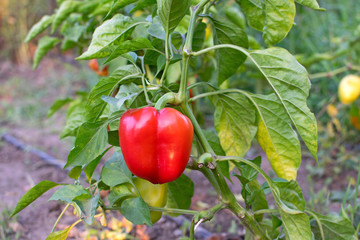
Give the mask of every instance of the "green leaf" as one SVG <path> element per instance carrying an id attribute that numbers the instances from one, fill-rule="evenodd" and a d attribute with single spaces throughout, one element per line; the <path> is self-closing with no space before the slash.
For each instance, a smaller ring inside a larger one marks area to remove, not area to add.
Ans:
<path id="1" fill-rule="evenodd" d="M 194 184 L 190 178 L 183 174 L 176 180 L 168 183 L 168 196 L 167 203 L 166 207 L 171 208 L 187 209 L 190 207 L 191 203 L 191 199 L 194 193 Z M 177 214 L 170 214 L 168 215 L 175 216 L 179 214 Z"/>
<path id="2" fill-rule="evenodd" d="M 46 180 L 39 183 L 32 188 L 21 197 L 12 213 L 10 217 L 14 216 L 16 214 L 25 208 L 47 191 L 55 187 L 60 185 L 60 184 Z"/>
<path id="3" fill-rule="evenodd" d="M 108 147 L 105 151 L 92 161 L 85 167 L 84 172 L 88 180 L 90 181 L 96 168 L 100 162 L 102 158 L 107 152 L 108 150 L 112 148 L 113 147 Z"/>
<path id="4" fill-rule="evenodd" d="M 211 147 L 214 151 L 216 155 L 223 156 L 225 155 L 225 153 L 220 144 L 220 141 L 217 135 L 214 131 L 208 130 L 203 130 L 203 132 Z"/>
<path id="5" fill-rule="evenodd" d="M 286 238 L 288 240 L 307 240 L 312 239 L 312 233 L 310 227 L 309 220 L 308 216 L 304 213 L 293 214 L 289 214 L 285 212 L 282 210 L 280 210 L 280 213 L 282 221 L 284 226 L 283 228 L 285 232 Z"/>
<path id="6" fill-rule="evenodd" d="M 86 113 L 86 103 L 85 101 L 81 99 L 77 99 L 70 103 L 70 105 L 67 111 L 66 122 L 65 126 L 60 136 L 60 139 L 64 138 L 68 136 L 76 136 L 78 128 L 85 122 L 85 118 L 84 116 Z"/>
<path id="7" fill-rule="evenodd" d="M 75 166 L 79 166 L 90 163 L 92 161 L 102 153 L 107 145 L 108 140 L 107 129 L 107 122 L 102 122 L 90 123 L 86 122 L 79 129 L 79 131 L 75 141 L 75 147 L 70 151 L 67 162 L 65 167 Z"/>
<path id="8" fill-rule="evenodd" d="M 79 60 L 87 60 L 95 58 L 103 58 L 109 56 L 116 47 L 115 46 L 128 39 L 136 26 L 140 24 L 144 24 L 146 22 L 135 22 L 129 17 L 118 14 L 111 19 L 106 21 L 94 31 L 90 45 L 87 51 L 77 58 Z"/>
<path id="9" fill-rule="evenodd" d="M 256 211 L 269 208 L 266 197 L 264 192 L 261 188 L 259 182 L 256 180 L 252 180 L 245 185 L 245 189 L 244 192 L 246 192 L 244 200 L 247 202 L 247 206 L 250 206 L 252 211 Z M 263 218 L 263 214 L 259 214 L 255 216 L 255 219 L 260 222 L 261 222 Z"/>
<path id="10" fill-rule="evenodd" d="M 108 141 L 110 145 L 120 147 L 119 138 L 119 131 L 117 130 L 113 131 L 108 131 Z"/>
<path id="11" fill-rule="evenodd" d="M 44 240 L 66 240 L 70 231 L 71 231 L 72 227 L 73 226 L 69 227 L 63 230 L 55 232 L 50 233 L 46 239 Z"/>
<path id="12" fill-rule="evenodd" d="M 164 40 L 166 39 L 166 33 L 163 27 L 160 22 L 158 17 L 155 17 L 152 23 L 147 30 L 148 33 L 152 36 L 159 39 Z"/>
<path id="13" fill-rule="evenodd" d="M 75 203 L 78 205 L 82 212 L 85 216 L 86 217 L 82 218 L 88 225 L 92 224 L 95 214 L 97 208 L 99 203 L 100 194 L 99 192 L 96 196 L 90 197 L 86 195 L 81 195 L 73 199 L 74 203 Z"/>
<path id="14" fill-rule="evenodd" d="M 122 8 L 137 1 L 138 0 L 114 0 L 112 6 L 110 10 L 105 18 L 105 19 L 112 15 L 112 14 L 117 12 Z"/>
<path id="15" fill-rule="evenodd" d="M 48 112 L 48 117 L 50 117 L 61 108 L 65 105 L 73 101 L 73 99 L 71 98 L 67 98 L 63 99 L 60 99 L 56 100 L 50 108 Z"/>
<path id="16" fill-rule="evenodd" d="M 45 55 L 61 41 L 60 39 L 53 37 L 45 36 L 39 40 L 37 48 L 35 52 L 34 57 L 33 69 L 37 69 L 36 68 Z"/>
<path id="17" fill-rule="evenodd" d="M 131 182 L 132 180 L 132 175 L 128 168 L 127 167 L 125 162 L 121 153 L 117 152 L 115 152 L 111 159 L 107 161 L 102 170 L 101 175 L 101 180 L 107 185 L 113 187 L 126 182 Z"/>
<path id="18" fill-rule="evenodd" d="M 257 170 L 246 164 L 239 162 L 234 163 L 239 170 L 241 175 L 235 175 L 240 181 L 243 186 L 241 193 L 245 201 L 247 208 L 251 209 L 255 211 L 268 208 L 268 205 L 264 191 L 261 188 L 257 180 L 258 173 Z M 260 169 L 261 163 L 261 158 L 260 156 L 250 161 L 256 164 Z M 256 215 L 255 218 L 259 221 L 261 221 L 263 217 L 262 213 L 261 215 Z"/>
<path id="19" fill-rule="evenodd" d="M 243 182 L 241 178 L 240 181 L 245 185 L 246 183 L 254 180 L 257 179 L 258 173 L 258 171 L 252 167 L 246 164 L 242 163 L 236 163 L 237 168 L 238 168 L 242 178 L 246 180 L 246 182 Z M 260 168 L 261 166 L 261 157 L 259 156 L 252 160 L 248 160 L 255 164 Z"/>
<path id="20" fill-rule="evenodd" d="M 293 180 L 289 181 L 291 182 L 275 182 L 275 185 L 278 187 L 282 203 L 284 204 L 291 209 L 303 211 L 305 210 L 305 201 L 302 194 L 301 188 L 299 187 L 297 182 Z"/>
<path id="21" fill-rule="evenodd" d="M 248 22 L 249 26 L 259 31 L 263 31 L 263 30 L 265 23 L 265 16 L 264 12 L 265 12 L 264 0 L 235 0 L 240 4 L 242 11 L 243 9 L 244 13 L 247 17 Z"/>
<path id="22" fill-rule="evenodd" d="M 81 196 L 83 195 L 90 198 L 91 196 L 89 192 L 80 185 L 67 185 L 59 189 L 53 194 L 49 200 L 57 200 L 63 201 L 67 203 L 72 203 L 73 199 L 79 196 Z"/>
<path id="23" fill-rule="evenodd" d="M 46 15 L 42 17 L 40 21 L 33 25 L 26 37 L 24 41 L 27 42 L 31 41 L 33 39 L 41 33 L 50 26 L 55 16 L 56 15 L 48 16 L 50 15 Z"/>
<path id="24" fill-rule="evenodd" d="M 261 50 L 251 51 L 249 57 L 255 64 L 270 84 L 285 110 L 291 121 L 299 133 L 315 159 L 317 159 L 317 126 L 315 117 L 306 104 L 306 100 L 309 95 L 310 83 L 306 69 L 298 63 L 294 56 L 291 55 L 287 50 L 280 48 L 267 48 L 269 49 Z"/>
<path id="25" fill-rule="evenodd" d="M 69 178 L 71 178 L 77 180 L 78 180 L 81 174 L 83 168 L 81 167 L 83 166 L 77 166 L 73 168 L 72 168 L 68 174 Z"/>
<path id="26" fill-rule="evenodd" d="M 81 36 L 85 33 L 86 33 L 87 27 L 88 26 L 76 25 L 69 25 L 71 26 L 66 27 L 63 33 L 64 36 L 67 41 L 70 41 L 75 42 L 75 43 L 80 41 Z"/>
<path id="27" fill-rule="evenodd" d="M 284 39 L 290 30 L 292 28 L 296 12 L 294 0 L 265 0 L 265 9 L 266 13 L 265 24 L 263 31 L 263 38 L 265 42 L 269 47 L 279 42 Z"/>
<path id="28" fill-rule="evenodd" d="M 244 97 L 238 94 L 221 94 L 210 98 L 215 107 L 214 119 L 215 127 L 219 137 L 221 145 L 227 156 L 244 156 L 251 146 L 251 142 L 255 136 L 257 130 L 255 110 L 251 103 Z"/>
<path id="29" fill-rule="evenodd" d="M 244 14 L 236 7 L 234 6 L 235 7 L 227 8 L 225 12 L 227 19 L 228 19 L 233 23 L 239 27 L 243 29 L 247 28 L 246 27 L 246 22 Z"/>
<path id="30" fill-rule="evenodd" d="M 204 42 L 205 38 L 205 34 L 206 24 L 202 22 L 201 22 L 196 25 L 196 26 L 193 37 L 192 48 L 193 51 L 198 51 L 202 49 Z"/>
<path id="31" fill-rule="evenodd" d="M 311 227 L 313 234 L 314 232 L 315 239 L 322 239 L 320 229 L 318 224 L 320 223 L 324 234 L 324 239 L 329 240 L 353 240 L 357 239 L 355 236 L 355 230 L 350 220 L 341 216 L 331 215 L 323 215 L 307 210 L 313 218 L 311 222 Z"/>
<path id="32" fill-rule="evenodd" d="M 135 11 L 144 9 L 146 7 L 156 4 L 156 0 L 140 0 L 137 4 L 130 12 L 130 13 L 134 13 Z"/>
<path id="33" fill-rule="evenodd" d="M 273 169 L 278 176 L 287 180 L 296 179 L 297 174 L 297 170 L 300 166 L 301 162 L 301 148 L 299 140 L 296 133 L 292 128 L 290 124 L 290 120 L 283 106 L 274 93 L 269 95 L 252 95 L 252 97 L 255 102 L 260 118 L 256 137 L 260 145 L 264 150 Z"/>
<path id="34" fill-rule="evenodd" d="M 140 78 L 141 76 L 136 67 L 132 65 L 126 65 L 120 67 L 113 73 L 111 77 L 102 78 L 94 87 L 91 91 L 88 99 L 87 106 L 87 112 L 86 117 L 87 121 L 94 121 L 100 117 L 107 104 L 101 97 L 104 96 L 110 96 L 111 94 L 119 84 L 122 84 L 130 82 L 135 78 Z"/>
<path id="35" fill-rule="evenodd" d="M 317 0 L 295 0 L 295 2 L 296 2 L 307 7 L 317 10 L 322 10 L 324 9 L 320 8 L 318 3 Z"/>
<path id="36" fill-rule="evenodd" d="M 296 181 L 292 181 L 288 182 L 284 180 L 280 182 L 275 182 L 267 176 L 263 170 L 256 164 L 251 161 L 241 158 L 237 158 L 232 161 L 237 165 L 241 162 L 242 163 L 250 166 L 258 171 L 265 178 L 266 182 L 270 188 L 277 206 L 278 206 L 279 210 L 283 223 L 286 239 L 296 240 L 306 240 L 311 239 L 312 233 L 311 233 L 309 217 L 303 212 L 305 204 L 300 187 L 298 186 Z"/>
<path id="37" fill-rule="evenodd" d="M 129 198 L 123 201 L 122 205 L 121 206 L 121 212 L 125 218 L 134 224 L 139 225 L 145 224 L 152 227 L 152 223 L 150 217 L 150 211 L 148 206 L 141 197 L 137 197 L 135 198 Z"/>
<path id="38" fill-rule="evenodd" d="M 114 59 L 120 56 L 125 53 L 127 53 L 131 51 L 135 51 L 149 49 L 154 49 L 154 48 L 149 40 L 145 38 L 134 38 L 136 39 L 128 40 L 119 44 L 115 50 L 114 50 L 106 61 L 107 62 L 109 62 Z"/>
<path id="39" fill-rule="evenodd" d="M 121 184 L 111 188 L 110 193 L 108 197 L 111 207 L 112 206 L 117 203 L 121 201 L 129 197 L 137 196 L 131 191 L 130 191 L 126 184 Z"/>
<path id="40" fill-rule="evenodd" d="M 259 31 L 263 31 L 263 38 L 265 42 L 269 47 L 279 42 L 284 39 L 290 30 L 292 28 L 296 11 L 295 6 L 294 0 L 241 0 L 237 0 L 241 7 L 247 17 L 248 23 L 251 27 Z"/>
<path id="41" fill-rule="evenodd" d="M 226 20 L 219 20 L 214 18 L 210 18 L 213 24 L 214 30 L 214 44 L 231 44 L 245 48 L 248 48 L 248 39 L 246 34 L 243 29 L 232 23 Z M 246 60 L 246 55 L 234 49 L 227 48 L 223 48 L 215 51 L 216 58 L 218 71 L 217 73 L 218 83 L 219 85 L 234 74 L 242 63 Z"/>
<path id="42" fill-rule="evenodd" d="M 303 212 L 305 209 L 305 201 L 303 197 L 302 192 L 296 181 L 292 180 L 289 182 L 276 182 L 274 183 L 280 195 L 280 199 L 275 199 L 280 207 L 280 213 L 286 235 L 286 239 L 294 240 L 297 239 L 301 240 L 304 239 L 311 239 L 311 235 L 310 222 L 308 216 Z M 289 211 L 290 210 L 301 211 L 297 213 L 293 211 Z"/>
<path id="43" fill-rule="evenodd" d="M 157 13 L 165 30 L 166 34 L 170 34 L 176 27 L 178 25 L 189 9 L 190 5 L 190 0 L 158 0 L 157 3 L 158 9 Z"/>
<path id="44" fill-rule="evenodd" d="M 65 19 L 69 17 L 71 13 L 75 12 L 77 9 L 81 4 L 81 2 L 69 0 L 63 2 L 62 3 L 57 11 L 54 19 L 53 22 L 51 33 L 53 34 L 55 31 Z"/>

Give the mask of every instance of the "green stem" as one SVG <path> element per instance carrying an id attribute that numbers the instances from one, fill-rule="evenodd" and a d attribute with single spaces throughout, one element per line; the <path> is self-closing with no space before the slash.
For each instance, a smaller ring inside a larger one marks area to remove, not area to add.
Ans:
<path id="1" fill-rule="evenodd" d="M 201 128 L 194 115 L 188 103 L 186 101 L 184 104 L 184 101 L 181 105 L 181 109 L 182 109 L 186 116 L 188 116 L 191 121 L 193 124 L 195 133 L 199 140 L 201 144 L 205 151 L 211 154 L 214 154 L 214 152 L 212 149 L 205 136 L 201 129 Z"/>
<path id="2" fill-rule="evenodd" d="M 259 240 L 270 240 L 270 239 L 263 230 L 259 223 L 255 219 L 253 214 L 252 214 L 247 211 L 236 202 L 236 204 L 231 202 L 229 205 L 229 209 L 240 219 L 246 228 L 252 232 L 254 239 Z"/>
<path id="3" fill-rule="evenodd" d="M 220 194 L 221 196 L 221 190 L 219 185 L 214 176 L 210 170 L 211 169 L 205 168 L 201 168 L 200 170 L 203 174 L 208 180 L 211 184 L 219 196 Z"/>
<path id="4" fill-rule="evenodd" d="M 189 239 L 191 240 L 195 240 L 195 221 L 193 218 L 191 224 L 190 228 Z"/>
<path id="5" fill-rule="evenodd" d="M 189 56 L 183 55 L 182 64 L 183 64 L 182 69 L 180 84 L 179 92 L 178 93 L 178 97 L 182 102 L 186 101 L 187 93 L 188 74 L 188 70 L 189 66 L 190 58 Z"/>
<path id="6" fill-rule="evenodd" d="M 324 78 L 325 77 L 330 78 L 337 75 L 347 71 L 352 70 L 360 71 L 360 66 L 348 64 L 347 66 L 336 69 L 328 72 L 324 72 L 312 74 L 309 75 L 310 79 Z"/>
<path id="7" fill-rule="evenodd" d="M 320 231 L 321 237 L 322 240 L 326 240 L 324 234 L 321 222 L 317 216 L 311 211 L 309 210 L 305 210 L 305 212 L 313 217 L 317 223 Z"/>
<path id="8" fill-rule="evenodd" d="M 57 219 L 51 231 L 52 234 L 54 232 L 56 227 L 63 215 L 66 211 L 67 209 L 70 205 L 71 204 L 67 204 Z"/>
<path id="9" fill-rule="evenodd" d="M 146 101 L 148 104 L 152 102 L 150 101 L 149 98 L 147 91 L 147 88 L 145 82 L 145 76 L 143 73 L 142 80 L 143 89 Z"/>
<path id="10" fill-rule="evenodd" d="M 192 52 L 191 55 L 194 56 L 198 56 L 214 50 L 224 48 L 230 48 L 235 49 L 242 52 L 243 53 L 248 56 L 250 54 L 243 48 L 235 45 L 229 44 L 218 44 L 220 45 L 215 45 L 207 48 L 196 52 Z"/>
<path id="11" fill-rule="evenodd" d="M 160 86 L 161 86 L 165 85 L 163 83 L 166 73 L 167 72 L 170 61 L 169 50 L 169 34 L 167 31 L 166 35 L 165 44 L 165 56 L 166 60 L 165 67 L 160 80 Z"/>
<path id="12" fill-rule="evenodd" d="M 162 208 L 149 206 L 149 210 L 154 211 L 170 213 L 184 214 L 191 215 L 196 215 L 200 213 L 197 211 L 184 209 L 166 208 Z M 121 207 L 104 207 L 105 210 L 121 210 Z"/>
<path id="13" fill-rule="evenodd" d="M 149 209 L 152 211 L 164 212 L 169 213 L 174 213 L 190 215 L 195 215 L 199 213 L 198 211 L 183 209 L 168 208 L 164 208 L 154 207 L 149 206 Z"/>
<path id="14" fill-rule="evenodd" d="M 244 93 L 244 91 L 237 89 L 226 89 L 222 90 L 219 90 L 211 92 L 205 92 L 207 93 L 200 94 L 191 98 L 187 101 L 192 102 L 193 102 L 201 98 L 207 97 L 210 96 L 222 94 L 227 93 Z"/>
<path id="15" fill-rule="evenodd" d="M 160 81 L 160 86 L 161 86 L 165 85 L 163 83 L 166 73 L 167 72 L 170 61 L 166 60 L 166 61 L 163 73 L 162 74 Z"/>
<path id="16" fill-rule="evenodd" d="M 172 103 L 176 103 L 176 97 L 175 93 L 171 92 L 169 92 L 165 94 L 156 102 L 155 107 L 158 111 L 165 107 L 167 105 L 165 104 Z"/>
<path id="17" fill-rule="evenodd" d="M 262 210 L 258 210 L 254 212 L 254 215 L 267 214 L 279 213 L 279 210 L 275 209 L 260 209 Z"/>
<path id="18" fill-rule="evenodd" d="M 189 25 L 185 42 L 183 49 L 183 55 L 182 62 L 183 62 L 181 78 L 180 84 L 179 95 L 179 99 L 182 101 L 186 101 L 187 92 L 188 74 L 189 63 L 191 55 L 193 37 L 196 25 L 196 20 L 198 15 L 204 7 L 210 0 L 202 0 L 199 4 L 193 7 L 191 7 L 191 14 L 190 18 Z"/>

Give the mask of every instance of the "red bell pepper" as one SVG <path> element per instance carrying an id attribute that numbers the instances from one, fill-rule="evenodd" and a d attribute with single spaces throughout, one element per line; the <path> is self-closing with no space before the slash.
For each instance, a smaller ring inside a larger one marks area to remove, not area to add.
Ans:
<path id="1" fill-rule="evenodd" d="M 119 137 L 120 145 L 126 163 L 129 169 L 134 175 L 147 180 L 155 184 L 160 184 L 176 180 L 183 172 L 187 164 L 190 154 L 193 136 L 193 126 L 190 120 L 178 111 L 171 108 L 165 108 L 159 111 L 152 107 L 146 107 L 141 109 L 133 109 L 129 110 L 122 115 L 119 126 Z"/>

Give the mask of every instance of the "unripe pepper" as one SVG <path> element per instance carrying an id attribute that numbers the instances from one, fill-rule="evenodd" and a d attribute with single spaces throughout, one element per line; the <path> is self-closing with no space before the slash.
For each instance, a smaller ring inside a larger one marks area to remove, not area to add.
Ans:
<path id="1" fill-rule="evenodd" d="M 133 181 L 141 196 L 148 205 L 152 207 L 165 207 L 165 206 L 167 202 L 167 196 L 168 188 L 167 184 L 153 184 L 150 182 L 146 180 L 139 178 L 134 178 Z M 154 223 L 158 221 L 161 217 L 162 216 L 162 212 L 156 211 L 150 211 L 150 215 L 152 223 Z"/>
<path id="2" fill-rule="evenodd" d="M 140 109 L 133 109 L 129 110 L 122 115 L 119 126 L 119 137 L 120 145 L 126 163 L 129 169 L 134 175 L 147 180 L 154 184 L 160 184 L 170 182 L 176 180 L 183 172 L 187 164 L 190 154 L 193 136 L 193 126 L 190 120 L 178 111 L 171 108 L 165 108 L 159 111 L 152 107 L 147 107 Z"/>

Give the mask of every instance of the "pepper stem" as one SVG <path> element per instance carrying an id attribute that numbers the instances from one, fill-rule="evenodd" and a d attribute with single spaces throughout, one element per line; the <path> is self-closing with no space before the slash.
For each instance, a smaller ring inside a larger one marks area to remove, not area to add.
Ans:
<path id="1" fill-rule="evenodd" d="M 156 102 L 155 107 L 158 111 L 165 107 L 168 103 L 172 104 L 176 104 L 177 101 L 175 100 L 177 99 L 175 93 L 171 92 L 169 92 L 165 94 Z"/>

